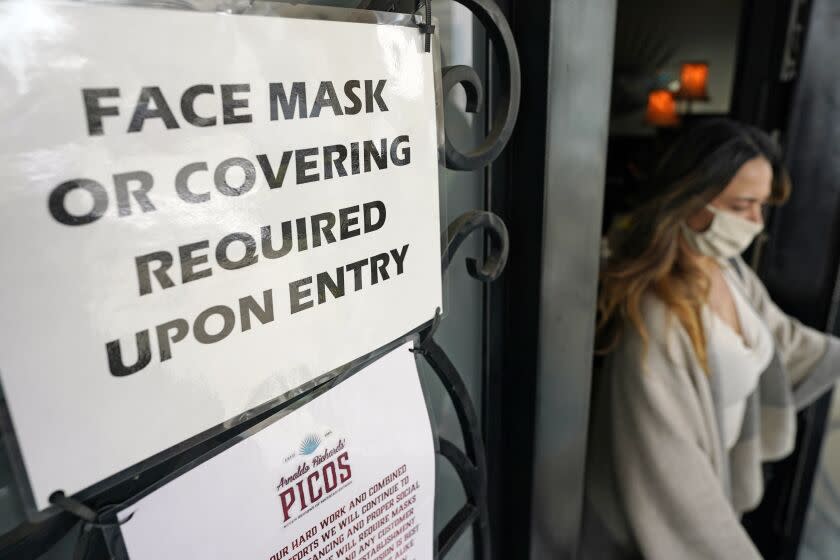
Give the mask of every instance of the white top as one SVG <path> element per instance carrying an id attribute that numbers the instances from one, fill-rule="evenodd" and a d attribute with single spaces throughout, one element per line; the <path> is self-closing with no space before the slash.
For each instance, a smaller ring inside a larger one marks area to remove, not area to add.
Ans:
<path id="1" fill-rule="evenodd" d="M 769 365 L 773 355 L 774 347 L 771 333 L 758 314 L 746 300 L 736 282 L 731 277 L 732 271 L 724 268 L 724 277 L 732 294 L 741 328 L 743 338 L 714 312 L 710 312 L 709 352 L 714 354 L 716 362 L 725 365 L 721 382 L 721 394 L 724 413 L 722 431 L 723 439 L 727 449 L 731 449 L 737 441 L 741 431 L 746 407 L 746 397 L 754 391 L 760 376 Z"/>

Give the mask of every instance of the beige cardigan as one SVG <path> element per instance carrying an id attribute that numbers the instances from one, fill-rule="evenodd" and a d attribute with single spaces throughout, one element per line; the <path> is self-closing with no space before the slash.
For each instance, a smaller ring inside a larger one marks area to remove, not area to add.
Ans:
<path id="1" fill-rule="evenodd" d="M 669 321 L 663 302 L 650 295 L 643 303 L 643 317 L 651 337 L 645 353 L 639 335 L 631 328 L 594 378 L 581 557 L 602 560 L 644 557 L 651 560 L 732 559 L 745 560 L 761 558 L 740 523 L 740 515 L 758 506 L 763 492 L 762 462 L 782 458 L 793 450 L 796 426 L 794 413 L 817 398 L 840 376 L 840 341 L 805 326 L 783 313 L 771 300 L 761 282 L 742 260 L 730 262 L 740 280 L 739 287 L 772 332 L 776 346 L 775 356 L 748 398 L 742 431 L 734 447 L 727 453 L 721 438 L 720 377 L 738 373 L 726 371 L 726 364 L 716 363 L 711 350 L 708 376 L 698 362 L 686 333 L 673 316 Z"/>

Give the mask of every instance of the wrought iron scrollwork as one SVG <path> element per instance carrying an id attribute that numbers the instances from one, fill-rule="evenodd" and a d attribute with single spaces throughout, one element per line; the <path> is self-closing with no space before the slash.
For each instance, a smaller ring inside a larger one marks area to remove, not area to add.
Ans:
<path id="1" fill-rule="evenodd" d="M 439 452 L 454 468 L 465 491 L 467 502 L 446 525 L 438 536 L 438 542 L 436 558 L 442 558 L 451 548 L 457 540 L 469 527 L 473 527 L 473 542 L 474 556 L 479 559 L 489 557 L 490 546 L 489 523 L 489 514 L 486 503 L 487 481 L 486 455 L 480 432 L 480 424 L 465 384 L 454 366 L 440 346 L 432 339 L 433 326 L 421 334 L 422 344 L 416 351 L 422 355 L 434 371 L 446 390 L 453 404 L 461 429 L 464 442 L 465 452 L 461 451 L 455 444 L 443 438 L 439 440 Z"/>
<path id="2" fill-rule="evenodd" d="M 500 94 L 495 104 L 500 108 L 494 115 L 490 132 L 480 146 L 466 154 L 457 149 L 447 135 L 445 142 L 446 167 L 456 170 L 475 170 L 486 166 L 493 162 L 501 153 L 511 136 L 517 119 L 521 94 L 521 75 L 518 54 L 512 32 L 504 15 L 493 0 L 455 0 L 470 10 L 484 27 L 494 48 L 499 66 Z M 445 95 L 459 83 L 463 86 L 467 94 L 467 112 L 478 112 L 484 95 L 481 82 L 476 72 L 469 66 L 451 66 L 443 69 L 443 91 Z"/>
<path id="3" fill-rule="evenodd" d="M 474 558 L 490 558 L 489 514 L 487 504 L 487 467 L 479 420 L 463 380 L 455 367 L 433 337 L 439 321 L 437 315 L 434 323 L 420 334 L 420 342 L 415 351 L 423 356 L 438 376 L 454 406 L 462 432 L 465 451 L 461 451 L 455 444 L 444 438 L 439 439 L 439 454 L 453 466 L 465 491 L 467 501 L 438 534 L 436 558 L 442 558 L 468 529 L 472 528 Z M 491 130 L 479 147 L 465 154 L 456 148 L 447 135 L 445 139 L 445 167 L 456 170 L 477 170 L 490 164 L 498 157 L 511 137 L 518 114 L 521 90 L 521 79 L 518 55 L 511 30 L 502 12 L 492 0 L 454 0 L 470 9 L 485 28 L 497 55 L 500 73 L 500 94 L 495 103 L 499 108 L 493 116 Z M 442 271 L 446 271 L 459 248 L 474 231 L 481 230 L 489 233 L 490 249 L 482 264 L 471 258 L 466 259 L 467 272 L 473 277 L 484 282 L 490 282 L 498 278 L 506 266 L 509 249 L 508 231 L 502 219 L 490 212 L 474 210 L 462 214 L 449 225 L 443 235 Z M 466 111 L 476 113 L 482 107 L 485 95 L 481 81 L 476 71 L 467 65 L 445 67 L 442 72 L 442 85 L 444 95 L 460 84 L 466 94 Z"/>
<path id="4" fill-rule="evenodd" d="M 487 509 L 483 505 L 484 496 L 480 494 L 485 490 L 479 483 L 481 479 L 478 469 L 471 463 L 455 444 L 445 439 L 440 439 L 440 454 L 449 461 L 454 468 L 467 494 L 467 501 L 440 532 L 437 543 L 436 559 L 445 557 L 460 536 L 470 527 L 478 526 L 473 534 L 473 543 L 474 553 L 477 558 L 482 558 L 488 556 L 489 546 L 489 529 L 486 517 Z"/>
<path id="5" fill-rule="evenodd" d="M 454 365 L 433 337 L 440 322 L 439 309 L 431 325 L 419 333 L 419 343 L 414 351 L 423 356 L 443 385 L 454 407 L 462 433 L 465 451 L 461 451 L 456 445 L 444 438 L 439 439 L 439 454 L 453 466 L 466 494 L 466 502 L 440 532 L 437 541 L 436 559 L 443 558 L 459 538 L 472 526 L 473 550 L 476 559 L 490 558 L 489 513 L 486 500 L 487 492 L 487 473 L 486 458 L 478 417 L 463 380 Z M 500 275 L 506 265 L 509 248 L 507 228 L 502 220 L 491 212 L 475 210 L 464 213 L 451 223 L 444 234 L 444 249 L 441 257 L 444 272 L 465 239 L 475 230 L 488 230 L 492 236 L 491 251 L 481 267 L 474 259 L 467 259 L 467 269 L 471 276 L 486 282 L 493 281 Z"/>
<path id="6" fill-rule="evenodd" d="M 466 212 L 457 218 L 448 226 L 444 240 L 445 247 L 442 257 L 443 270 L 447 269 L 459 247 L 473 231 L 484 229 L 490 233 L 491 243 L 491 252 L 486 257 L 481 267 L 474 258 L 466 258 L 466 264 L 468 272 L 472 277 L 485 282 L 490 282 L 498 278 L 506 266 L 509 250 L 508 232 L 503 220 L 491 212 L 474 210 Z"/>

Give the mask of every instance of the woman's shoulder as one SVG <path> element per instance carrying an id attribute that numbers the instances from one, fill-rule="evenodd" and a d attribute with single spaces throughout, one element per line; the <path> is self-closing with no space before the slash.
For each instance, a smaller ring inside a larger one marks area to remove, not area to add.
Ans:
<path id="1" fill-rule="evenodd" d="M 634 362 L 642 365 L 642 370 L 651 371 L 664 371 L 673 372 L 676 366 L 683 368 L 689 366 L 692 360 L 693 353 L 689 337 L 676 316 L 671 313 L 663 300 L 652 291 L 642 296 L 639 308 L 641 323 L 645 330 L 645 336 L 631 323 L 627 320 L 623 330 L 623 335 L 616 349 L 615 356 L 618 362 Z"/>

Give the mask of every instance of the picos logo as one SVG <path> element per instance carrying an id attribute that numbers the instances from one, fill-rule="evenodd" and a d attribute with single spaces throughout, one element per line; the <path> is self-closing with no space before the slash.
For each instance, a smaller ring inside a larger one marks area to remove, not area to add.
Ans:
<path id="1" fill-rule="evenodd" d="M 302 441 L 299 446 L 299 453 L 302 455 L 310 455 L 315 452 L 318 448 L 322 440 L 318 435 L 314 434 L 308 434 Z"/>
<path id="2" fill-rule="evenodd" d="M 333 431 L 327 430 L 322 433 L 310 432 L 301 439 L 296 450 L 290 450 L 290 454 L 283 462 L 295 465 L 293 471 L 288 471 L 280 479 L 276 488 L 285 523 L 312 507 L 349 482 L 352 476 L 350 457 L 343 437 L 336 442 L 326 443 Z"/>

